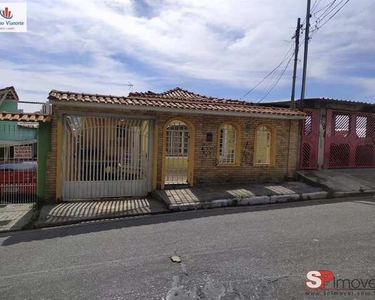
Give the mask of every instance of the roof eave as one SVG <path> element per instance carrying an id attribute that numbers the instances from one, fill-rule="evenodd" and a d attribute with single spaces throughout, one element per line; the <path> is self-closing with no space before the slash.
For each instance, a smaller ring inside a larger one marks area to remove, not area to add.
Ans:
<path id="1" fill-rule="evenodd" d="M 251 117 L 258 118 L 298 120 L 303 120 L 305 117 L 305 115 L 290 115 L 280 114 L 258 113 L 235 112 L 227 111 L 207 110 L 191 109 L 169 108 L 151 106 L 133 105 L 126 105 L 107 103 L 89 103 L 74 101 L 67 101 L 63 100 L 53 99 L 53 97 L 49 97 L 50 103 L 63 106 L 78 107 L 92 107 L 114 109 L 132 110 L 147 111 L 151 111 L 169 113 L 199 114 L 208 115 L 222 116 L 243 117 Z"/>

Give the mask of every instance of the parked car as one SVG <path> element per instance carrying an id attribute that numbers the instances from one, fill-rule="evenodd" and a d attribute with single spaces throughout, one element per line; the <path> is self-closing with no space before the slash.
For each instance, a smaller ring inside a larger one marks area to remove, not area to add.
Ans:
<path id="1" fill-rule="evenodd" d="M 10 162 L 0 163 L 0 194 L 2 199 L 7 197 L 5 195 L 9 194 L 14 195 L 12 194 L 32 195 L 36 193 L 37 179 L 37 161 L 8 161 Z"/>

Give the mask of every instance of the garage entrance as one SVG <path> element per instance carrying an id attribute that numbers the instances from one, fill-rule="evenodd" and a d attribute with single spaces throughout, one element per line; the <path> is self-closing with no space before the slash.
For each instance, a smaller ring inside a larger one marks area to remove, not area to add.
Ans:
<path id="1" fill-rule="evenodd" d="M 152 137 L 150 127 L 154 124 L 149 120 L 139 120 L 84 116 L 65 116 L 64 121 L 63 158 L 63 183 L 62 194 L 63 200 L 90 199 L 97 199 L 110 197 L 143 196 L 151 191 L 151 185 Z"/>
<path id="2" fill-rule="evenodd" d="M 359 112 L 351 112 L 331 110 L 327 110 L 326 132 L 326 136 L 324 158 L 324 168 L 342 168 L 353 167 L 357 168 L 370 167 L 375 167 L 375 114 L 370 114 Z"/>

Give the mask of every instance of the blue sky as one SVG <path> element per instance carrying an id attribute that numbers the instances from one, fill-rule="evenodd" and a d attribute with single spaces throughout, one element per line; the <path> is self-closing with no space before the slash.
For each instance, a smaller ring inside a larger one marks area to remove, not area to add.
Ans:
<path id="1" fill-rule="evenodd" d="M 161 92 L 178 86 L 202 94 L 236 99 L 240 98 L 279 63 L 293 44 L 292 37 L 295 29 L 297 17 L 305 18 L 305 0 L 150 0 L 37 0 L 28 2 L 28 33 L 0 33 L 2 46 L 0 86 L 15 86 L 23 101 L 45 101 L 51 89 L 118 95 L 129 94 L 128 82 L 133 83 L 133 91 L 151 91 Z M 310 43 L 307 97 L 328 97 L 371 102 L 375 103 L 375 22 L 373 18 L 375 7 L 373 0 L 351 0 L 334 18 L 316 33 Z M 292 63 L 277 86 L 263 101 L 287 100 L 290 96 Z M 255 103 L 263 98 L 284 67 L 277 72 L 244 99 Z M 319 19 L 319 10 L 333 0 L 316 0 L 318 4 L 314 11 L 312 20 L 313 26 Z M 300 82 L 298 82 L 296 95 L 300 95 Z M 302 65 L 300 61 L 298 74 L 300 80 Z"/>

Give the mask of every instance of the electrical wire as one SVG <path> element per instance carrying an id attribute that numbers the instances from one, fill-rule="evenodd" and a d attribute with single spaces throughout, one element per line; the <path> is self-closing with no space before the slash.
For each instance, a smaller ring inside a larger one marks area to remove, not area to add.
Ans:
<path id="1" fill-rule="evenodd" d="M 270 89 L 268 91 L 264 97 L 260 99 L 261 100 L 256 103 L 258 103 L 262 102 L 273 90 L 279 82 L 285 73 L 293 58 L 294 54 L 292 54 L 285 67 L 282 72 L 278 78 L 274 83 Z"/>
<path id="2" fill-rule="evenodd" d="M 268 84 L 266 81 L 265 85 L 268 86 L 277 71 L 288 59 L 290 54 L 294 47 L 294 44 L 292 44 L 279 64 L 252 88 L 239 99 L 241 100 L 243 99 L 252 92 L 259 86 L 268 79 L 269 79 Z M 302 35 L 302 31 L 300 35 L 301 37 Z M 259 97 L 258 95 L 257 100 Z M 265 88 L 262 89 L 265 90 Z M 271 79 L 270 77 L 271 75 Z"/>
<path id="3" fill-rule="evenodd" d="M 240 100 L 244 98 L 248 95 L 254 90 L 268 78 L 275 72 L 279 69 L 282 64 L 286 61 L 290 52 L 293 49 L 293 45 L 291 45 L 291 46 L 288 50 L 284 57 L 278 65 L 270 72 L 261 80 L 252 88 L 240 98 Z"/>
<path id="4" fill-rule="evenodd" d="M 349 18 L 351 18 L 358 15 L 359 14 L 360 14 L 375 6 L 375 3 L 367 7 L 365 7 L 365 8 L 350 16 Z"/>
<path id="5" fill-rule="evenodd" d="M 334 5 L 337 0 L 333 0 L 332 2 L 323 7 L 319 10 L 313 13 L 316 15 L 320 12 L 324 10 L 325 10 L 322 15 L 323 15 Z"/>
<path id="6" fill-rule="evenodd" d="M 321 1 L 322 0 L 315 0 L 315 1 L 311 9 L 311 15 L 312 13 L 313 15 L 315 8 L 316 10 L 319 5 Z"/>
<path id="7" fill-rule="evenodd" d="M 316 26 L 315 30 L 312 31 L 311 34 L 310 38 L 312 38 L 316 33 L 319 30 L 325 25 L 334 17 L 347 5 L 350 0 L 346 0 L 343 5 L 336 10 L 324 23 L 317 25 Z"/>
<path id="8" fill-rule="evenodd" d="M 239 99 L 245 98 L 248 95 L 264 82 L 266 82 L 264 87 L 259 94 L 256 99 L 257 103 L 259 103 L 265 99 L 273 90 L 279 82 L 285 73 L 293 58 L 294 52 L 290 57 L 289 55 L 293 48 L 293 44 L 287 52 L 279 64 L 261 80 L 252 88 Z M 324 11 L 321 15 L 317 17 L 315 28 L 311 33 L 309 41 L 311 43 L 311 39 L 316 33 L 319 30 L 341 11 L 346 4 L 351 0 L 342 0 L 335 4 L 338 0 L 334 0 L 330 3 L 317 10 L 322 0 L 315 0 L 312 8 L 312 12 L 315 15 L 324 10 Z M 286 65 L 274 82 L 273 79 L 276 75 L 279 68 L 287 61 Z M 327 18 L 328 17 L 326 21 L 320 25 L 319 23 Z M 267 93 L 261 98 L 260 97 L 265 91 Z M 303 35 L 303 31 L 307 29 L 301 30 L 301 36 Z M 375 5 L 375 4 L 367 8 L 367 9 Z M 307 19 L 302 23 L 304 24 Z M 304 40 L 300 43 L 303 44 Z"/>
<path id="9" fill-rule="evenodd" d="M 345 0 L 340 0 L 336 5 L 331 7 L 324 12 L 324 13 L 317 17 L 317 23 L 319 23 L 329 16 L 334 10 L 341 6 L 343 2 L 344 3 Z M 346 4 L 345 2 L 344 6 Z M 333 1 L 332 4 L 334 3 Z"/>

